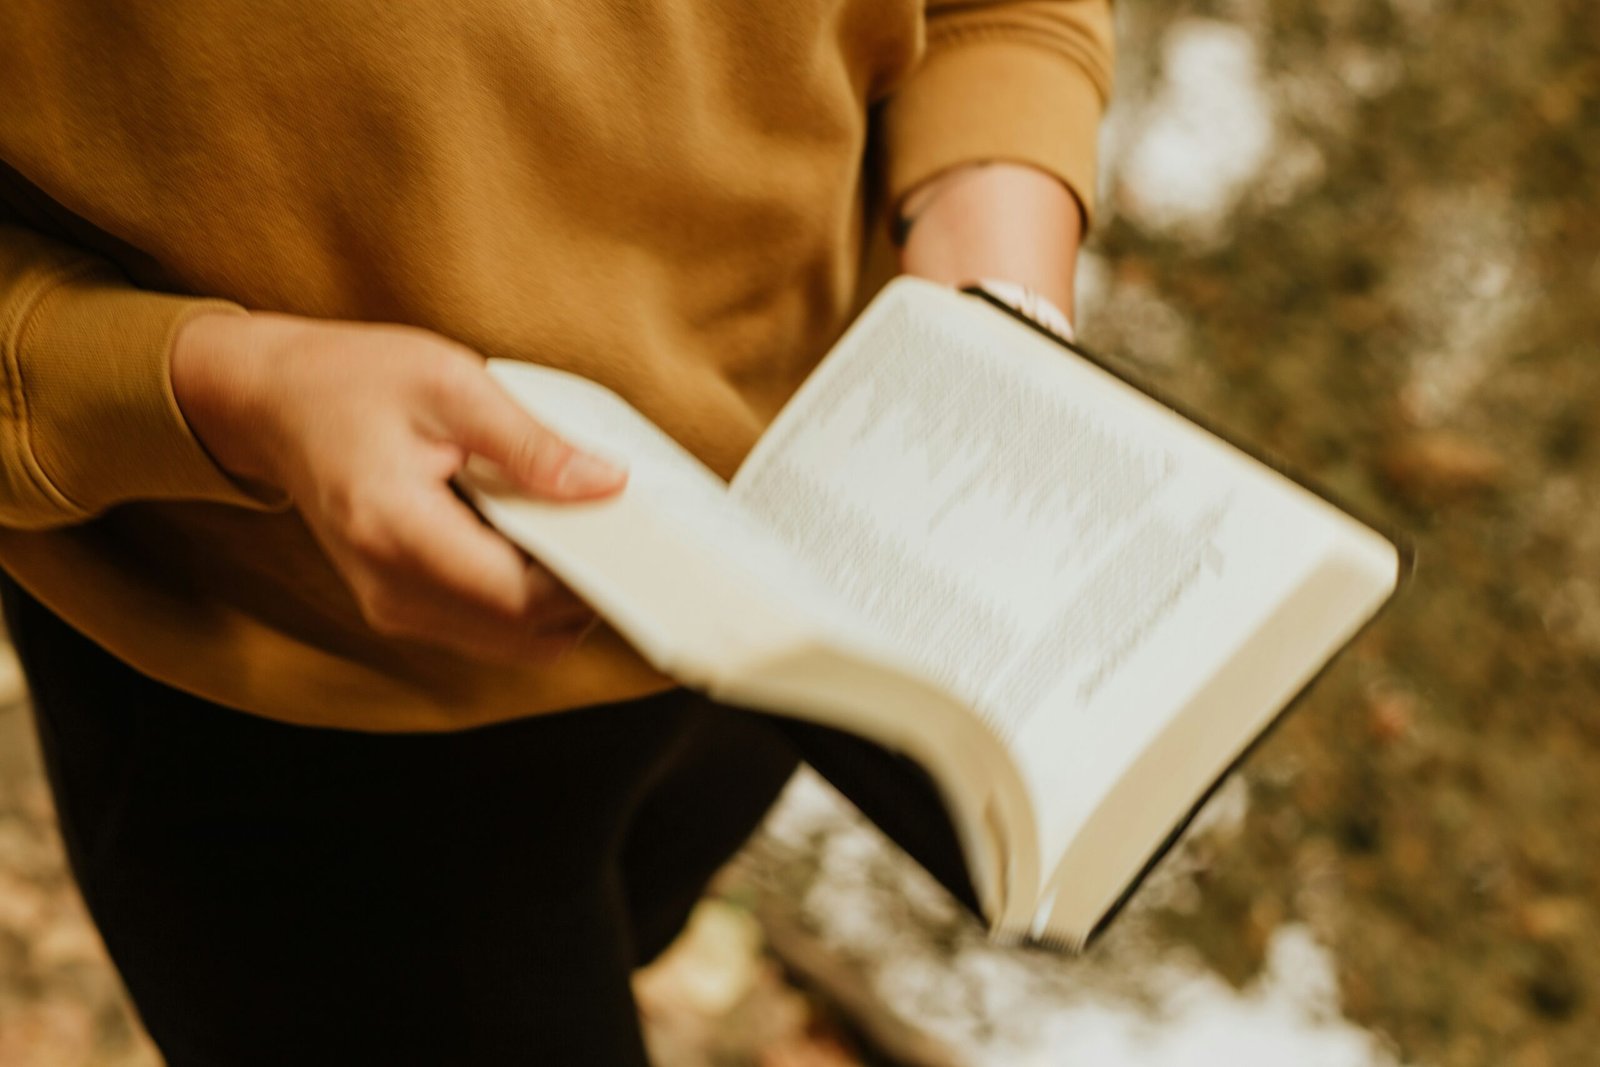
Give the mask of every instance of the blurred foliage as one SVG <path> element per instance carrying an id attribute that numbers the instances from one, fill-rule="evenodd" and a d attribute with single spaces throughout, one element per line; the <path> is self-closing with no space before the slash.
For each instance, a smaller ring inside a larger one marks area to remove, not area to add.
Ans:
<path id="1" fill-rule="evenodd" d="M 1408 1063 L 1541 1065 L 1592 1062 L 1600 1040 L 1600 421 L 1600 6 L 1584 3 L 1284 0 L 1269 5 L 1125 3 L 1125 54 L 1184 19 L 1212 17 L 1252 24 L 1286 124 L 1280 147 L 1309 142 L 1321 161 L 1320 178 L 1285 204 L 1242 198 L 1220 244 L 1142 227 L 1136 211 L 1116 214 L 1096 241 L 1109 273 L 1108 314 L 1130 285 L 1177 310 L 1186 330 L 1185 357 L 1151 373 L 1241 437 L 1261 443 L 1414 542 L 1417 570 L 1399 602 L 1249 763 L 1253 803 L 1241 838 L 1214 864 L 1193 910 L 1165 916 L 1172 936 L 1199 946 L 1213 965 L 1240 982 L 1259 966 L 1267 931 L 1284 920 L 1306 920 L 1337 953 L 1348 1014 L 1390 1035 Z M 1085 335 L 1108 334 L 1138 359 L 1139 325 L 1091 319 Z M 1339 82 L 1377 69 L 1380 88 L 1353 94 Z"/>

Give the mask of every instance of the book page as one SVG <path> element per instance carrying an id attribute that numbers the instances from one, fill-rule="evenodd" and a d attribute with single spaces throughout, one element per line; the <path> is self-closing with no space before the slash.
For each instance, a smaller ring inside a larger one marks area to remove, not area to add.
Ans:
<path id="1" fill-rule="evenodd" d="M 532 500 L 501 484 L 491 470 L 469 470 L 462 481 L 485 518 L 543 562 L 606 617 L 654 667 L 727 702 L 851 730 L 916 759 L 933 774 L 948 802 L 981 899 L 995 921 L 1005 918 L 1014 932 L 1023 929 L 1030 915 L 1003 914 L 1008 879 L 1036 886 L 1041 875 L 1034 855 L 1013 856 L 1009 837 L 1032 843 L 1032 815 L 1007 756 L 978 720 L 948 692 L 932 684 L 833 594 L 810 565 L 796 558 L 768 526 L 732 500 L 724 482 L 614 393 L 568 373 L 521 363 L 491 360 L 491 371 L 527 410 L 576 445 L 627 465 L 630 481 L 619 496 L 582 504 L 551 504 Z"/>
<path id="2" fill-rule="evenodd" d="M 1039 810 L 1042 856 L 1055 855 L 1095 799 L 1085 769 L 1114 772 L 1309 571 L 1333 535 L 1333 509 L 1102 370 L 975 299 L 903 280 L 875 304 L 791 402 L 733 480 L 733 494 L 902 652 L 976 709 L 1012 750 Z"/>
<path id="3" fill-rule="evenodd" d="M 768 528 L 752 519 L 747 510 L 730 502 L 727 484 L 669 436 L 610 390 L 571 373 L 519 362 L 495 360 L 489 365 L 497 380 L 541 422 L 574 445 L 628 469 L 628 483 L 624 491 L 633 513 L 672 523 L 677 531 L 699 544 L 739 581 L 751 583 L 793 612 L 820 620 L 827 626 L 850 628 L 854 620 L 841 619 L 838 601 L 819 585 L 814 574 L 781 545 Z M 547 510 L 572 511 L 572 504 L 545 505 Z"/>

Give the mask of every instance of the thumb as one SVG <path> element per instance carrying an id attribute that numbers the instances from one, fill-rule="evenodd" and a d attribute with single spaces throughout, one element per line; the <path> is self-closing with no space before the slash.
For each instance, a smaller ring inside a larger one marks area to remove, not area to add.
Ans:
<path id="1" fill-rule="evenodd" d="M 442 416 L 453 443 L 498 465 L 516 487 L 537 497 L 559 500 L 576 500 L 607 496 L 621 489 L 626 481 L 626 470 L 576 447 L 529 415 L 485 370 L 469 377 L 470 384 L 449 398 Z"/>

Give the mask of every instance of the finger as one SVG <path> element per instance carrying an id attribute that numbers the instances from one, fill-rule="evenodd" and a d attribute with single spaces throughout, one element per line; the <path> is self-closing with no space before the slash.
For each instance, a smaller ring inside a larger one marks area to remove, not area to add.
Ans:
<path id="1" fill-rule="evenodd" d="M 588 608 L 548 572 L 499 533 L 479 522 L 477 514 L 441 485 L 417 493 L 404 521 L 395 526 L 394 581 L 411 589 L 434 590 L 443 598 L 459 601 L 501 625 L 555 626 L 589 612 Z"/>
<path id="2" fill-rule="evenodd" d="M 608 495 L 621 489 L 627 479 L 624 469 L 572 445 L 531 416 L 482 367 L 474 367 L 471 373 L 460 375 L 456 387 L 446 392 L 439 414 L 452 441 L 467 451 L 485 458 L 500 466 L 518 487 L 538 497 L 562 500 L 588 499 Z"/>

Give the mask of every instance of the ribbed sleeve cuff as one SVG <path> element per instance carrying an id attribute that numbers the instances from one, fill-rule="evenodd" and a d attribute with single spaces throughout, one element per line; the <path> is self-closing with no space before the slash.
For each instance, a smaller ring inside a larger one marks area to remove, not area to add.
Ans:
<path id="1" fill-rule="evenodd" d="M 1098 127 L 1104 106 L 1103 93 L 1085 68 L 1064 54 L 1028 38 L 989 34 L 963 34 L 932 42 L 920 68 L 887 101 L 882 118 L 889 204 L 899 204 L 905 195 L 925 181 L 953 167 L 982 160 L 1033 165 L 1061 179 L 1079 199 L 1088 222 L 1094 215 Z"/>
<path id="2" fill-rule="evenodd" d="M 14 355 L 24 409 L 28 447 L 63 510 L 89 516 L 131 499 L 203 500 L 259 509 L 287 506 L 282 494 L 235 480 L 218 467 L 188 426 L 170 386 L 169 361 L 173 342 L 182 326 L 200 313 L 245 313 L 231 303 L 162 295 L 133 288 L 113 275 L 88 272 L 68 276 L 43 292 L 18 330 Z"/>

